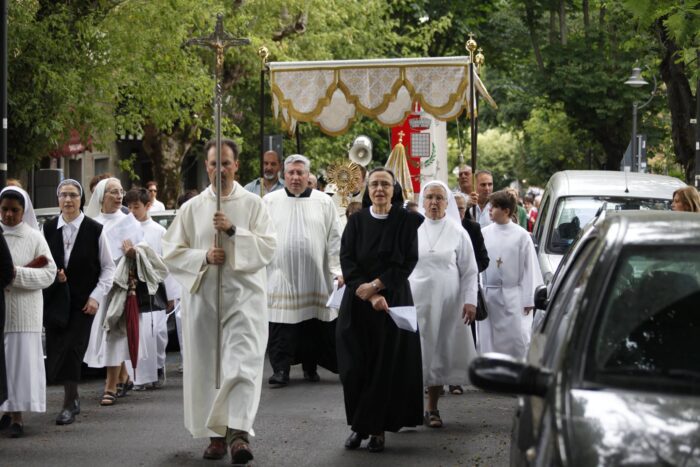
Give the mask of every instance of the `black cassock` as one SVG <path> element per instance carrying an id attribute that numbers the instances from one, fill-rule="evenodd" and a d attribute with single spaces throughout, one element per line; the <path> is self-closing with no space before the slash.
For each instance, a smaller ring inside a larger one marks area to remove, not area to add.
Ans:
<path id="1" fill-rule="evenodd" d="M 387 313 L 374 310 L 369 301 L 363 301 L 354 295 L 357 287 L 378 277 L 386 287 L 380 292 L 386 299 L 390 307 L 414 305 L 408 279 L 418 260 L 418 247 L 417 230 L 424 219 L 395 205 L 386 220 L 374 219 L 367 208 L 349 217 L 342 239 L 340 258 L 344 278 L 347 286 L 339 312 L 336 334 L 339 374 L 343 386 L 347 420 L 353 431 L 364 434 L 374 434 L 422 424 L 423 397 L 422 390 L 422 366 L 419 333 L 400 330 Z"/>
<path id="2" fill-rule="evenodd" d="M 4 289 L 12 282 L 14 267 L 10 251 L 0 228 L 0 290 L 2 290 L 2 298 L 0 301 L 0 404 L 4 403 L 7 397 L 7 388 L 4 344 L 5 305 L 4 294 Z"/>

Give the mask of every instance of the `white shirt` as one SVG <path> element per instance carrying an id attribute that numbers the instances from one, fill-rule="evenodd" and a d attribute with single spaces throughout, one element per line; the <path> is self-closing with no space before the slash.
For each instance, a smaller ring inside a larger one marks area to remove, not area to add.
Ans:
<path id="1" fill-rule="evenodd" d="M 153 199 L 151 206 L 148 211 L 149 212 L 156 212 L 162 211 L 166 210 L 164 204 L 160 201 L 156 199 L 154 201 Z"/>

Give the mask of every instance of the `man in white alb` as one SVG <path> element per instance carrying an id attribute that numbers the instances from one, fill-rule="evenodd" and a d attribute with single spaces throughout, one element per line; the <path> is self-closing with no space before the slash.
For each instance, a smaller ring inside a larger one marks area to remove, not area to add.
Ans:
<path id="1" fill-rule="evenodd" d="M 206 167 L 211 184 L 206 190 L 183 205 L 163 239 L 164 259 L 172 275 L 183 286 L 181 299 L 184 349 L 183 393 L 185 426 L 195 438 L 210 437 L 211 442 L 203 455 L 209 459 L 222 459 L 230 445 L 233 464 L 244 464 L 253 458 L 249 445 L 249 435 L 253 435 L 253 424 L 260 399 L 265 351 L 268 334 L 266 310 L 266 267 L 273 257 L 276 245 L 274 226 L 260 197 L 246 191 L 235 180 L 238 163 L 238 147 L 234 141 L 223 139 L 221 156 L 221 211 L 216 211 L 216 148 L 213 140 L 204 147 L 207 154 Z M 223 267 L 221 322 L 217 322 L 217 267 Z M 217 326 L 222 326 L 220 356 L 221 371 L 220 388 L 216 387 Z M 222 248 L 215 247 L 215 231 L 223 232 Z"/>
<path id="2" fill-rule="evenodd" d="M 318 381 L 317 364 L 332 371 L 337 372 L 334 334 L 337 311 L 325 307 L 335 278 L 342 284 L 342 274 L 339 263 L 340 235 L 338 219 L 334 203 L 326 194 L 308 187 L 310 161 L 302 155 L 291 155 L 285 160 L 284 167 L 285 189 L 266 195 L 264 201 L 277 227 L 278 247 L 272 262 L 268 267 L 268 315 L 270 323 L 270 336 L 268 350 L 273 373 L 268 383 L 281 386 L 288 385 L 290 366 L 301 362 L 305 380 L 313 382 Z"/>

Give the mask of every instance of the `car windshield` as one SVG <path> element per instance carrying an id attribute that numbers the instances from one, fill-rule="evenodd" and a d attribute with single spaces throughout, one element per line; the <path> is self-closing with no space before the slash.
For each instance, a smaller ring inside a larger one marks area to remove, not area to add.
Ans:
<path id="1" fill-rule="evenodd" d="M 547 253 L 560 254 L 565 254 L 572 244 L 583 227 L 592 220 L 600 208 L 605 205 L 607 210 L 617 211 L 626 210 L 670 210 L 671 200 L 596 196 L 597 197 L 564 197 L 559 199 L 553 218 L 554 220 L 547 245 Z"/>
<path id="2" fill-rule="evenodd" d="M 700 340 L 700 247 L 635 247 L 621 254 L 593 333 L 586 366 L 588 378 L 601 384 L 634 388 L 655 388 L 662 391 L 678 391 L 686 393 L 700 394 L 700 354 L 698 344 Z"/>

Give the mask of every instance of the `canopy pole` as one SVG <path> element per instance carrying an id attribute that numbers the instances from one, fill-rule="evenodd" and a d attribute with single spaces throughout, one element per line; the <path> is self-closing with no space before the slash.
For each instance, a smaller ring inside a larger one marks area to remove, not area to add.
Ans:
<path id="1" fill-rule="evenodd" d="M 296 142 L 297 154 L 303 154 L 302 151 L 301 141 L 300 128 L 300 122 L 297 122 L 295 132 L 296 138 Z"/>
<path id="2" fill-rule="evenodd" d="M 258 54 L 261 59 L 260 82 L 260 105 L 259 109 L 260 117 L 259 129 L 260 147 L 259 157 L 260 159 L 260 170 L 261 184 L 263 184 L 264 176 L 264 134 L 265 112 L 265 76 L 267 69 L 267 65 L 266 63 L 269 56 L 269 51 L 265 46 L 259 47 Z"/>

